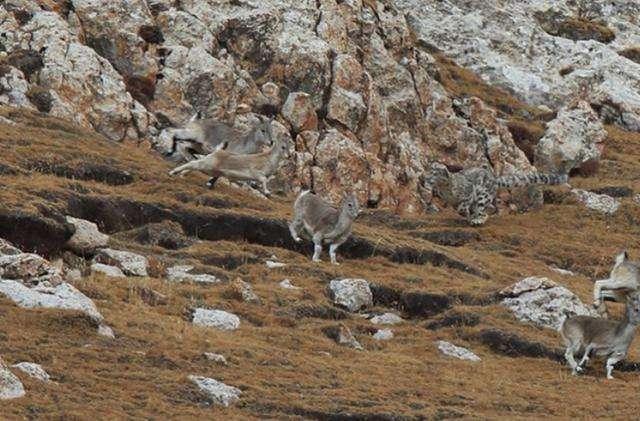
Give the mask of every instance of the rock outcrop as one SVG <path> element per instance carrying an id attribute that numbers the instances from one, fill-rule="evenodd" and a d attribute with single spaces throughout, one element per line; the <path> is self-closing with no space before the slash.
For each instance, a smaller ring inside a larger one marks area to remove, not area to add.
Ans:
<path id="1" fill-rule="evenodd" d="M 3 43 L 7 53 L 1 78 L 0 103 L 27 107 L 75 121 L 82 126 L 94 129 L 113 140 L 132 140 L 161 145 L 160 133 L 167 127 L 183 125 L 194 113 L 231 122 L 248 112 L 276 116 L 295 137 L 293 156 L 277 177 L 286 191 L 312 186 L 321 194 L 337 202 L 346 188 L 354 189 L 362 203 L 410 212 L 422 211 L 425 202 L 419 186 L 432 158 L 454 166 L 491 165 L 500 174 L 531 167 L 497 114 L 476 98 L 461 113 L 437 79 L 433 56 L 417 46 L 402 9 L 383 2 L 312 3 L 263 1 L 253 9 L 242 3 L 214 3 L 198 0 L 150 6 L 142 0 L 109 2 L 106 6 L 90 0 L 73 1 L 73 8 L 41 8 L 25 0 L 13 2 L 31 16 L 23 25 L 6 6 L 0 6 L 1 31 L 11 35 Z"/>
<path id="2" fill-rule="evenodd" d="M 594 105 L 603 119 L 634 131 L 640 131 L 640 65 L 619 52 L 635 47 L 640 36 L 640 26 L 635 18 L 640 12 L 640 4 L 633 2 L 608 3 L 603 1 L 577 2 L 563 0 L 552 2 L 540 2 L 531 0 L 499 2 L 490 1 L 476 2 L 457 0 L 424 3 L 417 0 L 394 0 L 393 4 L 406 13 L 409 26 L 423 44 L 445 51 L 462 65 L 470 68 L 495 85 L 502 86 L 529 102 L 557 108 L 577 98 L 585 100 Z"/>
<path id="3" fill-rule="evenodd" d="M 603 149 L 606 132 L 598 116 L 585 101 L 580 101 L 574 106 L 560 109 L 556 118 L 548 124 L 547 131 L 544 137 L 539 142 L 535 151 L 535 163 L 540 170 L 554 173 L 567 174 L 575 168 L 579 168 L 586 163 L 594 164 L 598 162 Z"/>

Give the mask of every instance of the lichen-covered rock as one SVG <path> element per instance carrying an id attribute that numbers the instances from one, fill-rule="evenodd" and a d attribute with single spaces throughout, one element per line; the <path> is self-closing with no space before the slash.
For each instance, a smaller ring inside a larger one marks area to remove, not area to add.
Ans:
<path id="1" fill-rule="evenodd" d="M 94 258 L 94 262 L 119 267 L 124 274 L 132 276 L 148 276 L 148 266 L 149 264 L 147 258 L 138 254 L 126 251 L 105 248 L 99 250 Z"/>
<path id="2" fill-rule="evenodd" d="M 50 382 L 50 375 L 43 369 L 41 365 L 34 363 L 26 362 L 21 362 L 12 366 L 25 373 L 29 376 L 38 380 L 45 382 Z"/>
<path id="3" fill-rule="evenodd" d="M 72 237 L 68 240 L 66 246 L 75 252 L 81 254 L 90 254 L 99 248 L 106 247 L 109 240 L 109 236 L 100 232 L 96 224 L 92 222 L 68 216 L 67 215 L 66 221 L 75 227 L 75 232 Z"/>
<path id="4" fill-rule="evenodd" d="M 589 162 L 595 162 L 599 161 L 607 134 L 598 116 L 585 101 L 578 101 L 574 107 L 563 107 L 558 113 L 557 117 L 549 123 L 544 137 L 539 141 L 535 151 L 535 159 L 537 167 L 543 171 L 566 174 L 575 168 L 580 168 L 582 164 Z"/>
<path id="5" fill-rule="evenodd" d="M 29 83 L 25 80 L 24 75 L 18 68 L 10 67 L 0 78 L 0 104 L 3 104 L 11 106 L 29 108 L 33 109 L 34 107 L 29 100 L 27 94 L 29 90 Z"/>
<path id="6" fill-rule="evenodd" d="M 457 346 L 445 341 L 438 341 L 437 344 L 438 348 L 443 354 L 457 358 L 462 360 L 475 361 L 479 361 L 481 360 L 476 354 L 465 348 Z"/>
<path id="7" fill-rule="evenodd" d="M 9 254 L 0 256 L 0 278 L 16 280 L 26 285 L 37 285 L 41 283 L 45 283 L 51 286 L 57 286 L 63 282 L 63 277 L 61 271 L 45 259 L 38 255 L 30 253 L 24 253 L 20 252 L 19 254 Z M 12 248 L 7 248 L 11 252 L 18 249 Z"/>
<path id="8" fill-rule="evenodd" d="M 369 282 L 363 279 L 344 279 L 340 280 L 332 280 L 328 287 L 328 291 L 331 298 L 335 303 L 344 307 L 353 312 L 372 305 L 373 303 L 373 296 L 369 284 Z"/>
<path id="9" fill-rule="evenodd" d="M 297 133 L 307 130 L 316 130 L 318 125 L 318 119 L 310 95 L 303 92 L 292 92 L 289 95 L 282 108 L 282 115 Z"/>
<path id="10" fill-rule="evenodd" d="M 230 331 L 238 329 L 240 326 L 240 318 L 234 314 L 221 310 L 213 310 L 201 308 L 196 308 L 193 314 L 192 321 L 195 325 L 208 327 L 212 327 L 219 330 L 226 331 Z"/>
<path id="11" fill-rule="evenodd" d="M 228 407 L 239 400 L 242 393 L 240 389 L 225 384 L 214 379 L 198 376 L 190 375 L 189 378 L 195 384 L 212 399 L 214 403 L 226 407 Z"/>
<path id="12" fill-rule="evenodd" d="M 7 400 L 19 398 L 24 396 L 25 394 L 24 386 L 20 381 L 9 369 L 2 359 L 0 357 L 0 400 Z"/>
<path id="13" fill-rule="evenodd" d="M 546 277 L 528 277 L 502 290 L 500 294 L 503 298 L 501 303 L 512 311 L 517 319 L 523 322 L 533 323 L 539 326 L 558 330 L 565 318 L 574 315 L 585 315 L 597 317 L 597 312 L 589 306 L 585 305 L 576 295 L 566 288 L 557 284 Z"/>
<path id="14" fill-rule="evenodd" d="M 606 214 L 612 215 L 617 211 L 620 206 L 620 202 L 614 198 L 605 194 L 599 194 L 580 189 L 573 189 L 572 191 L 577 198 L 579 202 L 583 203 L 587 208 Z"/>
<path id="15" fill-rule="evenodd" d="M 101 3 L 95 0 L 78 0 L 68 9 L 58 4 L 44 9 L 64 12 L 44 11 L 29 2 L 23 2 L 31 17 L 22 24 L 14 15 L 0 6 L 0 30 L 6 37 L 8 71 L 0 75 L 0 102 L 35 108 L 95 129 L 112 140 L 145 140 L 161 150 L 166 146 L 166 128 L 184 124 L 195 112 L 235 124 L 242 116 L 256 112 L 286 121 L 297 138 L 292 158 L 284 164 L 273 182 L 287 192 L 310 187 L 337 202 L 345 190 L 353 188 L 361 202 L 402 212 L 421 212 L 426 204 L 420 185 L 431 160 L 436 159 L 455 166 L 491 165 L 497 173 L 530 169 L 530 165 L 514 145 L 506 125 L 487 107 L 475 101 L 469 112 L 460 113 L 438 80 L 434 57 L 417 46 L 402 9 L 393 3 L 359 2 L 309 4 L 288 0 L 278 2 L 267 0 L 252 8 L 242 2 L 220 3 L 192 0 L 176 3 L 162 0 Z"/>

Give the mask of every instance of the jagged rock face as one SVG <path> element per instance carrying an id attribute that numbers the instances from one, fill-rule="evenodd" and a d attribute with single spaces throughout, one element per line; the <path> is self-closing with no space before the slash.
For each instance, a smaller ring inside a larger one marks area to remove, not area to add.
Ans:
<path id="1" fill-rule="evenodd" d="M 631 1 L 615 2 L 596 1 L 580 2 L 565 0 L 546 2 L 521 0 L 471 2 L 464 0 L 451 0 L 443 2 L 423 2 L 415 0 L 394 0 L 393 4 L 407 13 L 407 21 L 420 40 L 446 52 L 462 65 L 469 67 L 493 83 L 500 85 L 517 94 L 526 101 L 558 107 L 576 97 L 586 99 L 595 105 L 604 119 L 635 131 L 640 130 L 640 65 L 624 55 L 624 50 L 637 46 L 640 39 L 640 26 L 636 19 L 640 12 L 640 3 Z"/>
<path id="2" fill-rule="evenodd" d="M 461 105 L 466 111 L 458 112 L 442 86 L 434 78 L 434 58 L 417 47 L 402 11 L 382 2 L 264 1 L 251 7 L 241 2 L 116 0 L 106 5 L 94 0 L 74 0 L 72 8 L 54 7 L 45 12 L 26 0 L 12 1 L 33 15 L 25 24 L 0 5 L 1 31 L 7 33 L 5 71 L 0 73 L 0 102 L 39 109 L 94 129 L 113 140 L 145 140 L 155 144 L 163 128 L 182 125 L 196 112 L 230 122 L 240 113 L 251 112 L 278 116 L 296 140 L 292 158 L 283 165 L 276 181 L 286 192 L 310 187 L 337 203 L 346 190 L 355 190 L 361 203 L 402 211 L 421 212 L 426 201 L 419 187 L 429 162 L 436 158 L 454 166 L 492 165 L 498 174 L 531 169 L 529 162 L 515 145 L 508 130 L 491 109 L 475 98 Z"/>

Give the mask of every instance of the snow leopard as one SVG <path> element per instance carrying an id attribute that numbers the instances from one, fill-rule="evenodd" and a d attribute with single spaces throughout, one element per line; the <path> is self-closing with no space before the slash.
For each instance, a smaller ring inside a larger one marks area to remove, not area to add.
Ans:
<path id="1" fill-rule="evenodd" d="M 443 200 L 449 205 L 455 207 L 460 215 L 465 218 L 470 224 L 475 226 L 484 224 L 488 218 L 489 213 L 495 212 L 495 201 L 497 190 L 501 188 L 522 187 L 534 184 L 545 184 L 549 185 L 564 184 L 568 182 L 568 176 L 557 174 L 531 173 L 496 176 L 489 167 L 476 167 L 470 168 L 451 174 L 444 164 L 435 163 L 425 178 L 422 186 L 432 197 L 436 196 Z"/>

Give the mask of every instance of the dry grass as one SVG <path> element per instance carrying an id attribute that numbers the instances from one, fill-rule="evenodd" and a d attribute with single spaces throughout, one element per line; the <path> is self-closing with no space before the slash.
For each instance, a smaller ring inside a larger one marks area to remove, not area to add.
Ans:
<path id="1" fill-rule="evenodd" d="M 615 34 L 612 29 L 608 27 L 607 23 L 603 21 L 593 20 L 582 17 L 561 17 L 549 11 L 547 12 L 539 12 L 536 14 L 539 22 L 544 30 L 551 35 L 567 38 L 575 41 L 584 40 L 595 40 L 604 43 L 612 42 L 615 38 Z"/>
<path id="2" fill-rule="evenodd" d="M 620 53 L 619 54 L 639 64 L 640 64 L 640 46 L 635 46 L 637 47 L 631 47 L 618 52 Z"/>
<path id="3" fill-rule="evenodd" d="M 484 228 L 466 228 L 452 210 L 402 221 L 404 229 L 392 228 L 393 216 L 374 212 L 354 228 L 358 236 L 389 247 L 407 246 L 441 252 L 487 273 L 486 279 L 442 266 L 397 264 L 382 256 L 344 260 L 340 267 L 310 264 L 308 254 L 242 241 L 202 241 L 176 251 L 140 244 L 118 235 L 113 244 L 152 255 L 157 272 L 166 264 L 191 263 L 217 271 L 231 280 L 238 276 L 251 283 L 263 304 L 248 304 L 229 297 L 229 285 L 172 284 L 157 278 L 115 280 L 93 275 L 75 285 L 92 297 L 117 335 L 117 340 L 102 339 L 86 318 L 66 312 L 20 309 L 5 299 L 0 299 L 0 355 L 10 363 L 31 361 L 43 364 L 56 381 L 48 385 L 25 379 L 27 397 L 0 404 L 3 419 L 44 418 L 48 419 L 127 418 L 179 419 L 326 418 L 339 413 L 437 418 L 466 417 L 494 419 L 596 417 L 632 418 L 637 412 L 637 373 L 618 373 L 618 380 L 607 382 L 598 364 L 583 377 L 572 377 L 565 366 L 544 358 L 511 358 L 496 354 L 473 338 L 486 328 L 499 328 L 551 347 L 560 346 L 555 332 L 521 324 L 498 304 L 476 305 L 454 301 L 453 310 L 478 314 L 481 322 L 475 327 L 451 327 L 433 331 L 423 326 L 439 317 L 413 319 L 394 328 L 395 338 L 382 344 L 371 339 L 371 323 L 355 315 L 344 320 L 367 350 L 363 352 L 339 347 L 321 332 L 338 321 L 296 315 L 296 306 L 331 306 L 325 292 L 327 281 L 337 277 L 361 277 L 398 290 L 440 293 L 452 297 L 484 297 L 526 276 L 544 275 L 564 284 L 588 303 L 593 280 L 608 272 L 613 254 L 624 247 L 639 257 L 640 207 L 626 197 L 619 212 L 611 217 L 601 216 L 568 199 L 524 215 L 505 214 L 492 217 Z M 211 192 L 204 189 L 204 175 L 171 180 L 166 176 L 170 164 L 149 157 L 150 152 L 130 145 L 115 144 L 61 121 L 5 109 L 0 114 L 20 123 L 16 126 L 0 125 L 0 140 L 5 148 L 0 164 L 17 170 L 15 175 L 2 175 L 1 208 L 42 212 L 43 208 L 65 213 L 68 198 L 76 194 L 122 198 L 194 211 L 225 212 L 288 219 L 292 198 L 278 197 L 268 202 L 223 185 Z M 639 191 L 640 136 L 608 126 L 610 137 L 598 177 L 572 179 L 578 187 L 626 186 Z M 114 185 L 88 180 L 74 180 L 31 169 L 34 162 L 102 162 L 133 175 L 131 184 Z M 244 390 L 240 404 L 228 409 L 204 405 L 202 395 L 186 380 L 189 373 L 213 377 Z M 236 312 L 242 319 L 242 327 L 233 334 L 195 327 L 187 321 L 190 310 L 201 305 Z M 410 232 L 455 229 L 478 232 L 480 239 L 459 247 L 442 247 L 418 238 Z M 472 349 L 483 358 L 476 364 L 441 357 L 433 344 L 441 338 Z M 153 290 L 167 297 L 165 303 L 147 303 L 140 297 L 140 289 Z M 202 357 L 202 352 L 220 352 L 228 358 L 229 366 L 217 366 Z M 269 271 L 263 262 L 273 254 L 289 266 Z M 561 276 L 550 270 L 551 264 L 578 272 L 576 277 Z M 304 290 L 281 290 L 277 285 L 285 277 Z M 206 263 L 214 258 L 236 262 L 227 269 Z M 202 204 L 208 201 L 228 204 L 228 209 L 215 209 Z M 630 359 L 640 360 L 640 347 L 633 344 Z M 507 105 L 515 99 L 495 99 Z"/>

